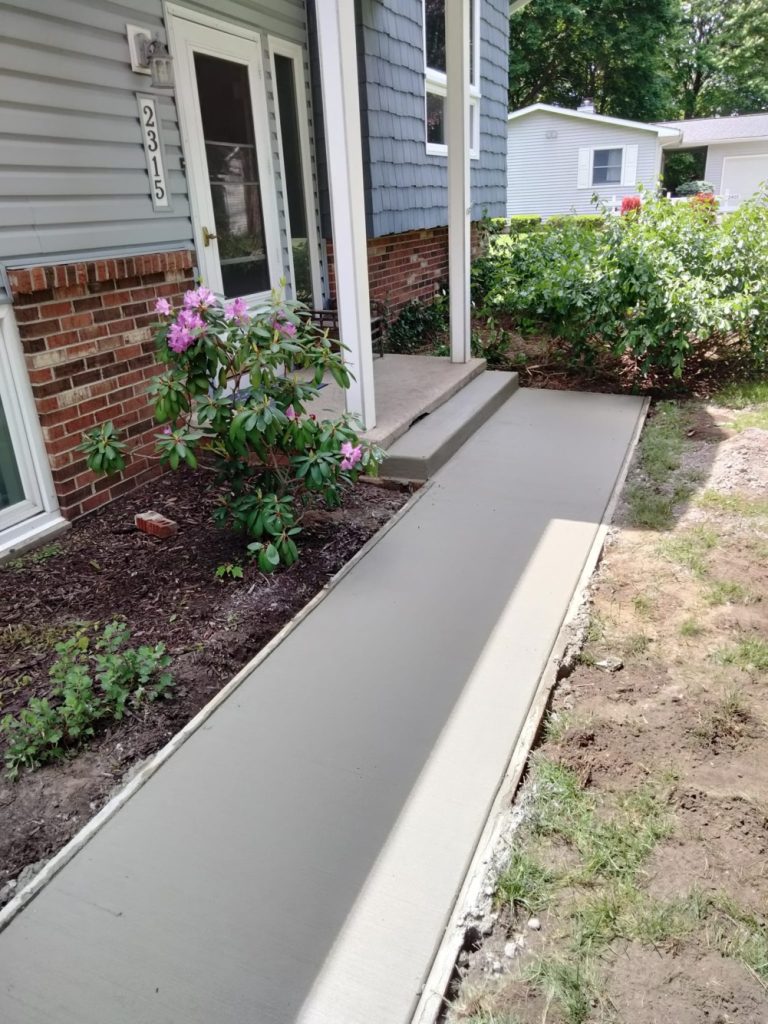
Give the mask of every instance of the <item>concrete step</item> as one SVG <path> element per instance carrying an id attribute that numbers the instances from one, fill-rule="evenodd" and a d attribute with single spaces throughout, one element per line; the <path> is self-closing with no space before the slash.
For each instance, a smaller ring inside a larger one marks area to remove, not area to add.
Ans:
<path id="1" fill-rule="evenodd" d="M 389 447 L 381 474 L 384 478 L 423 481 L 429 479 L 468 439 L 518 388 L 518 374 L 498 371 L 486 371 L 477 376 L 442 405 L 418 421 Z"/>

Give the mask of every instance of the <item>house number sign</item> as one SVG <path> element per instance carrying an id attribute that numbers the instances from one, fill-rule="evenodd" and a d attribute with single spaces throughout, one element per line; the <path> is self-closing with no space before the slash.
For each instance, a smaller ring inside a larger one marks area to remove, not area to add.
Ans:
<path id="1" fill-rule="evenodd" d="M 155 100 L 151 97 L 138 95 L 137 98 L 139 109 L 145 155 L 149 175 L 152 201 L 155 210 L 167 209 L 170 205 L 167 187 L 165 167 Z"/>

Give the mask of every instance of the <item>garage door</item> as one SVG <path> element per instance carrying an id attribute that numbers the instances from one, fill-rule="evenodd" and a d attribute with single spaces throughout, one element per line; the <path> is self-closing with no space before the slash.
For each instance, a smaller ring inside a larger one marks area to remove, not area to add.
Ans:
<path id="1" fill-rule="evenodd" d="M 750 198 L 758 189 L 759 185 L 768 179 L 768 153 L 763 154 L 740 157 L 729 157 L 724 159 L 721 190 L 723 195 L 728 194 L 737 203 Z"/>

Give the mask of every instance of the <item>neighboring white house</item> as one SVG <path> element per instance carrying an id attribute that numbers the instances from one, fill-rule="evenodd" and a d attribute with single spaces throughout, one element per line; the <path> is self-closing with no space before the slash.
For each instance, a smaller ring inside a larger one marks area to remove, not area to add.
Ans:
<path id="1" fill-rule="evenodd" d="M 704 179 L 713 185 L 717 195 L 729 198 L 729 205 L 734 206 L 753 195 L 761 184 L 768 179 L 768 112 L 755 114 L 701 119 L 662 123 L 662 127 L 676 129 L 679 133 L 678 139 L 663 139 L 664 149 L 677 151 L 706 148 L 706 163 Z"/>
<path id="2" fill-rule="evenodd" d="M 592 105 L 586 101 L 577 111 L 539 103 L 508 114 L 507 215 L 530 213 L 547 217 L 560 214 L 595 212 L 592 198 L 596 193 L 604 203 L 636 193 L 638 184 L 648 188 L 656 188 L 661 169 L 662 143 L 675 142 L 681 134 L 677 128 L 620 119 L 596 114 Z"/>

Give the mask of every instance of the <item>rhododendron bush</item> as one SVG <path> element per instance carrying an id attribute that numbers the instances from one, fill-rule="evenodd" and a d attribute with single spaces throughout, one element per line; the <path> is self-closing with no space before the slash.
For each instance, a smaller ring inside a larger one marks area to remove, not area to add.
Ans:
<path id="1" fill-rule="evenodd" d="M 359 424 L 350 416 L 320 420 L 308 409 L 327 377 L 346 390 L 351 379 L 337 344 L 311 322 L 303 306 L 282 300 L 276 292 L 270 304 L 251 314 L 242 298 L 222 304 L 210 290 L 201 287 L 186 293 L 182 308 L 175 311 L 165 298 L 156 303 L 158 358 L 167 368 L 150 383 L 156 421 L 165 427 L 156 437 L 157 456 L 173 470 L 182 465 L 197 468 L 199 455 L 207 455 L 224 486 L 221 502 L 214 514 L 219 525 L 229 523 L 253 539 L 247 548 L 265 572 L 296 561 L 303 511 L 318 500 L 330 508 L 339 504 L 343 490 L 362 474 L 375 475 L 383 452 L 358 438 Z M 126 446 L 111 422 L 89 432 L 80 447 L 87 454 L 89 467 L 96 472 L 115 473 L 125 466 Z"/>

